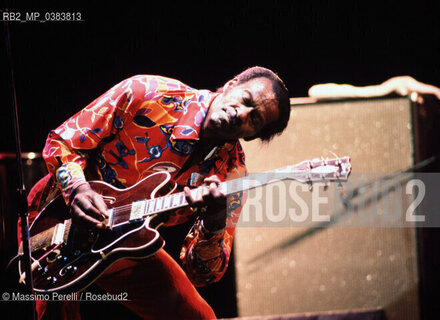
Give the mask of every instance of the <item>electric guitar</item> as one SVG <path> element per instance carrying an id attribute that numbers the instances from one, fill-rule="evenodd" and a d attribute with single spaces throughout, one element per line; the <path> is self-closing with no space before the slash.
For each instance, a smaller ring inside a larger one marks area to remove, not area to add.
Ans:
<path id="1" fill-rule="evenodd" d="M 165 245 L 157 230 L 166 219 L 168 214 L 176 209 L 188 206 L 183 192 L 175 192 L 176 186 L 168 172 L 158 172 L 150 175 L 131 187 L 124 189 L 118 189 L 104 182 L 98 181 L 89 182 L 93 190 L 101 194 L 108 207 L 108 217 L 105 221 L 107 228 L 99 231 L 83 230 L 74 226 L 67 214 L 69 210 L 61 196 L 57 197 L 40 212 L 30 227 L 30 246 L 32 265 L 33 285 L 35 292 L 46 293 L 55 292 L 64 293 L 80 291 L 92 283 L 114 262 L 123 258 L 145 258 L 153 255 Z M 279 169 L 224 182 L 219 187 L 226 196 L 282 180 L 291 179 L 304 183 L 335 181 L 346 181 L 351 171 L 350 157 L 333 159 L 315 159 Z M 19 263 L 20 283 L 25 280 L 24 268 L 20 259 Z M 22 254 L 21 246 L 18 254 Z M 196 192 L 194 188 L 191 192 Z"/>

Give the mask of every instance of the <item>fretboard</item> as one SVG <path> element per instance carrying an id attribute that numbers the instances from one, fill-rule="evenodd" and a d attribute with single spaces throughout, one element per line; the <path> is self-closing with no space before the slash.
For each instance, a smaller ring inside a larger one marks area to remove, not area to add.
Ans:
<path id="1" fill-rule="evenodd" d="M 286 179 L 286 178 L 296 180 L 302 182 L 309 182 L 337 180 L 342 176 L 346 176 L 351 166 L 343 167 L 340 160 L 321 160 L 317 159 L 312 161 L 304 161 L 296 165 L 288 166 L 275 170 L 250 175 L 236 179 L 226 181 L 220 184 L 220 189 L 226 196 L 258 187 Z M 140 200 L 132 203 L 130 217 L 130 221 L 141 219 L 147 216 L 188 206 L 188 204 L 185 198 L 184 191 L 151 199 Z M 194 199 L 199 189 L 192 189 Z M 348 157 L 345 162 L 348 163 Z"/>

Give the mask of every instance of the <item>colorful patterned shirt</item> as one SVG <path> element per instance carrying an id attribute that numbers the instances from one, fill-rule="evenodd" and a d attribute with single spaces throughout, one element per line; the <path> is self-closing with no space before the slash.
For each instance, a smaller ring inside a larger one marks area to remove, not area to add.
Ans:
<path id="1" fill-rule="evenodd" d="M 165 170 L 174 178 L 192 153 L 199 140 L 200 129 L 210 105 L 217 95 L 207 90 L 196 90 L 176 80 L 159 76 L 137 75 L 121 82 L 95 100 L 56 129 L 50 132 L 43 153 L 49 171 L 54 175 L 67 203 L 72 190 L 97 174 L 101 180 L 119 188 L 123 188 L 133 185 L 152 173 Z M 187 275 L 195 285 L 200 286 L 219 280 L 226 270 L 231 249 L 233 233 L 241 208 L 241 197 L 238 195 L 228 199 L 227 229 L 219 234 L 211 235 L 205 234 L 201 223 L 198 219 L 185 240 L 180 256 Z M 178 186 L 191 185 L 191 177 L 198 176 L 200 180 L 216 173 L 222 181 L 231 176 L 243 176 L 246 172 L 243 152 L 240 143 L 237 141 L 218 148 L 210 158 L 199 163 L 179 176 L 176 181 Z M 188 221 L 193 213 L 189 210 L 181 210 L 173 213 L 165 226 L 175 225 Z"/>

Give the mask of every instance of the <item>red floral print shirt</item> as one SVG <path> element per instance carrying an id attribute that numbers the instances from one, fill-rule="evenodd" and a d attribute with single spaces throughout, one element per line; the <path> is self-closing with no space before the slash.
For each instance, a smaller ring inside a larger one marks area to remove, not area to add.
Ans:
<path id="1" fill-rule="evenodd" d="M 102 180 L 118 188 L 123 188 L 133 185 L 154 172 L 166 170 L 174 178 L 192 153 L 199 140 L 200 129 L 210 105 L 217 94 L 206 90 L 196 90 L 176 80 L 160 76 L 138 75 L 121 82 L 96 99 L 49 134 L 43 153 L 49 172 L 54 175 L 67 203 L 71 190 L 88 179 L 90 171 Z M 227 229 L 219 234 L 206 235 L 198 219 L 185 239 L 180 256 L 187 275 L 195 285 L 200 286 L 219 280 L 226 270 L 231 249 L 233 234 L 242 205 L 239 195 L 228 199 Z M 194 186 L 194 177 L 199 177 L 198 181 L 202 182 L 205 177 L 215 174 L 224 180 L 231 176 L 242 176 L 246 174 L 244 154 L 239 141 L 219 147 L 212 156 L 186 171 L 177 178 L 176 182 L 181 188 L 185 185 Z M 188 221 L 193 213 L 189 210 L 181 210 L 172 214 L 165 226 L 175 225 Z"/>

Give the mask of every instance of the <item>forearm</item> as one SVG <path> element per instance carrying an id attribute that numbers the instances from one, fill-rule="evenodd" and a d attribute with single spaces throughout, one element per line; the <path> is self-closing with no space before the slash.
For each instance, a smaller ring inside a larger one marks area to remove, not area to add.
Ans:
<path id="1" fill-rule="evenodd" d="M 212 229 L 208 229 L 201 219 L 198 219 L 196 223 L 186 238 L 181 254 L 181 258 L 185 271 L 192 282 L 197 286 L 203 286 L 220 280 L 226 271 L 228 264 L 231 251 L 234 231 L 246 198 L 241 193 L 228 196 L 227 209 L 227 216 L 224 228 L 216 230 Z"/>
<path id="2" fill-rule="evenodd" d="M 232 238 L 224 229 L 217 232 L 211 233 L 204 229 L 201 220 L 197 222 L 186 239 L 184 248 L 181 253 L 181 257 L 184 269 L 192 282 L 197 286 L 203 286 L 220 280 L 227 269 L 231 248 L 231 242 L 227 240 Z"/>
<path id="3" fill-rule="evenodd" d="M 69 201 L 70 194 L 74 188 L 86 181 L 83 170 L 86 165 L 86 160 L 84 156 L 78 153 L 58 135 L 54 132 L 50 133 L 43 151 L 43 156 L 46 162 L 49 171 L 54 177 L 58 187 L 59 187 L 67 204 Z"/>
<path id="4" fill-rule="evenodd" d="M 60 166 L 56 171 L 55 177 L 58 184 L 62 192 L 64 199 L 69 202 L 72 192 L 81 185 L 86 184 L 86 179 L 82 167 L 78 164 L 73 162 L 69 162 Z"/>
<path id="5" fill-rule="evenodd" d="M 214 206 L 212 211 L 209 211 L 209 205 L 206 212 L 199 212 L 199 218 L 187 236 L 184 243 L 180 257 L 185 271 L 192 282 L 197 286 L 203 286 L 221 279 L 227 268 L 232 246 L 233 236 L 238 219 L 246 198 L 243 192 L 229 195 L 221 201 L 222 205 Z M 224 180 L 227 178 L 232 179 L 245 176 L 246 172 L 244 161 L 244 154 L 242 149 L 238 142 L 232 149 L 228 150 L 228 161 L 216 174 Z M 201 205 L 206 205 L 206 203 L 201 203 Z M 205 182 L 211 180 L 205 179 Z"/>
<path id="6" fill-rule="evenodd" d="M 389 79 L 380 84 L 360 87 L 347 84 L 340 84 L 330 83 L 314 85 L 309 90 L 309 96 L 316 98 L 341 98 L 345 97 L 350 98 L 360 98 L 382 96 L 393 93 L 393 92 L 403 96 L 407 95 L 412 92 L 417 92 L 423 94 L 429 94 L 434 95 L 440 100 L 440 88 L 424 83 L 420 82 L 409 76 L 398 76 Z"/>
<path id="7" fill-rule="evenodd" d="M 309 96 L 317 98 L 336 98 L 340 97 L 359 98 L 375 96 L 382 96 L 388 94 L 392 92 L 391 88 L 382 85 L 374 85 L 361 87 L 357 87 L 352 85 L 346 84 L 342 84 L 328 83 L 326 84 L 320 84 L 312 86 L 309 90 Z"/>
<path id="8" fill-rule="evenodd" d="M 137 97 L 143 97 L 145 93 L 143 86 L 133 86 L 133 77 L 120 83 L 109 90 L 62 124 L 56 129 L 50 132 L 43 153 L 43 155 L 50 173 L 56 178 L 59 186 L 63 192 L 64 197 L 67 199 L 72 189 L 85 182 L 83 170 L 86 168 L 90 151 L 97 148 L 104 138 L 117 134 L 122 127 L 124 122 L 129 116 L 131 108 L 136 108 Z M 131 83 L 132 87 L 127 86 Z"/>

